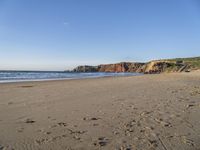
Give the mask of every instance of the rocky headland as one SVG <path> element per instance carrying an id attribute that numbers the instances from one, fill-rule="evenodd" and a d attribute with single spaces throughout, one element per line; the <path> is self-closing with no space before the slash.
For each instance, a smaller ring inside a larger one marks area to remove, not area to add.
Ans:
<path id="1" fill-rule="evenodd" d="M 200 57 L 196 57 L 192 58 L 180 58 L 174 59 L 158 60 L 154 60 L 146 63 L 130 62 L 124 62 L 113 64 L 103 64 L 96 66 L 79 66 L 74 69 L 73 68 L 73 72 L 132 72 L 150 74 L 156 73 L 171 72 L 189 72 L 200 68 Z"/>

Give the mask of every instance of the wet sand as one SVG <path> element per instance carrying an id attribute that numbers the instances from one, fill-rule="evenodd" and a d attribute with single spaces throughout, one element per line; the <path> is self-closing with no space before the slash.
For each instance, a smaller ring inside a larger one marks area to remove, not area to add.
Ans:
<path id="1" fill-rule="evenodd" d="M 94 79 L 68 80 L 62 81 L 52 81 L 34 82 L 14 83 L 0 84 L 0 150 L 4 149 L 25 150 L 71 150 L 75 149 L 88 150 L 96 150 L 100 149 L 111 150 L 158 150 L 200 150 L 200 71 L 189 73 L 177 73 L 128 77 L 113 77 Z"/>

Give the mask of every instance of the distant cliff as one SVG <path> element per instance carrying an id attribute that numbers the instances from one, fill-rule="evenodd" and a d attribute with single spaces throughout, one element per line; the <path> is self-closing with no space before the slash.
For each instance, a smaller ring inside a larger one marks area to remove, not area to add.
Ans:
<path id="1" fill-rule="evenodd" d="M 96 66 L 79 66 L 74 69 L 73 68 L 73 72 L 98 72 L 98 67 Z"/>
<path id="2" fill-rule="evenodd" d="M 121 63 L 113 64 L 99 65 L 98 68 L 98 72 L 141 72 L 142 66 L 143 68 L 144 63 L 135 63 L 127 62 L 123 62 Z"/>
<path id="3" fill-rule="evenodd" d="M 123 63 L 109 64 L 104 64 L 96 66 L 79 66 L 74 69 L 73 68 L 73 72 L 141 72 L 143 67 L 145 63 L 137 63 L 125 62 L 121 62 Z"/>
<path id="4" fill-rule="evenodd" d="M 151 74 L 155 73 L 172 72 L 186 72 L 197 69 L 200 69 L 200 57 L 197 57 L 193 58 L 180 58 L 174 59 L 158 60 L 152 61 L 145 63 L 138 63 L 128 62 L 124 62 L 113 64 L 104 64 L 96 66 L 79 66 L 74 69 L 73 68 L 73 72 L 133 72 Z"/>
<path id="5" fill-rule="evenodd" d="M 160 60 L 162 61 L 153 61 L 149 62 L 144 65 L 144 69 L 143 73 L 151 74 L 156 73 L 171 72 L 177 72 L 190 71 L 191 68 L 190 65 L 186 64 L 183 62 L 174 62 L 166 61 Z"/>

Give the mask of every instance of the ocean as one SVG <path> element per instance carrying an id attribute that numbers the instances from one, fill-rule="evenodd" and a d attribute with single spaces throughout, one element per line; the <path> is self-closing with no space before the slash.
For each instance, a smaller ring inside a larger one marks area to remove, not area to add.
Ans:
<path id="1" fill-rule="evenodd" d="M 102 72 L 88 73 L 74 73 L 68 72 L 50 71 L 0 71 L 0 83 L 13 82 L 31 81 L 35 81 L 52 80 L 70 79 L 74 79 L 93 78 L 106 77 L 119 76 L 133 76 L 142 75 L 139 73 L 106 73 Z"/>

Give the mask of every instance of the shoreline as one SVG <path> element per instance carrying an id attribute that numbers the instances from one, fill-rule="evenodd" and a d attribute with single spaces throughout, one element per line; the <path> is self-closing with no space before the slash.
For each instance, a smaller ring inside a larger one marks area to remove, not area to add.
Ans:
<path id="1" fill-rule="evenodd" d="M 75 78 L 65 78 L 49 79 L 41 79 L 25 80 L 8 80 L 4 82 L 4 80 L 0 80 L 0 85 L 2 84 L 23 83 L 27 83 L 42 82 L 47 82 L 62 81 L 66 81 L 81 80 L 94 79 L 109 78 L 123 78 L 130 77 L 145 76 L 150 76 L 163 75 L 178 74 L 190 74 L 198 71 L 200 72 L 198 69 L 197 71 L 189 72 L 190 73 L 182 72 L 179 73 L 175 72 L 168 73 L 152 74 L 143 74 L 141 73 L 137 75 L 133 75 L 121 76 L 107 76 L 91 77 Z"/>
<path id="2" fill-rule="evenodd" d="M 133 73 L 133 75 L 128 75 L 120 76 L 116 75 L 118 76 L 113 75 L 107 76 L 93 76 L 83 77 L 75 78 L 77 77 L 71 78 L 58 78 L 42 79 L 30 79 L 14 80 L 0 80 L 0 84 L 15 83 L 21 83 L 34 82 L 38 82 L 53 81 L 58 81 L 73 80 L 77 80 L 90 79 L 103 78 L 112 77 L 110 78 L 115 77 L 132 77 L 136 76 L 151 75 L 156 75 L 171 74 L 187 74 L 196 73 L 200 72 L 199 68 L 198 70 L 194 70 L 190 72 L 177 72 L 161 73 L 146 74 L 142 73 Z M 117 72 L 113 72 L 114 75 Z M 42 72 L 44 71 L 39 71 Z M 32 72 L 34 72 L 33 70 Z"/>
<path id="3" fill-rule="evenodd" d="M 140 73 L 135 73 L 135 75 L 131 75 L 119 76 L 121 75 L 117 76 L 91 76 L 87 77 L 73 78 L 56 78 L 52 79 L 54 78 L 50 79 L 34 79 L 30 80 L 32 79 L 28 80 L 30 79 L 25 80 L 27 79 L 23 80 L 0 80 L 0 84 L 12 83 L 16 83 L 31 82 L 37 82 L 52 81 L 60 81 L 64 80 L 62 81 L 69 80 L 76 80 L 91 79 L 101 78 L 114 77 L 128 77 L 139 76 L 146 75 L 141 73 L 139 74 Z"/>

